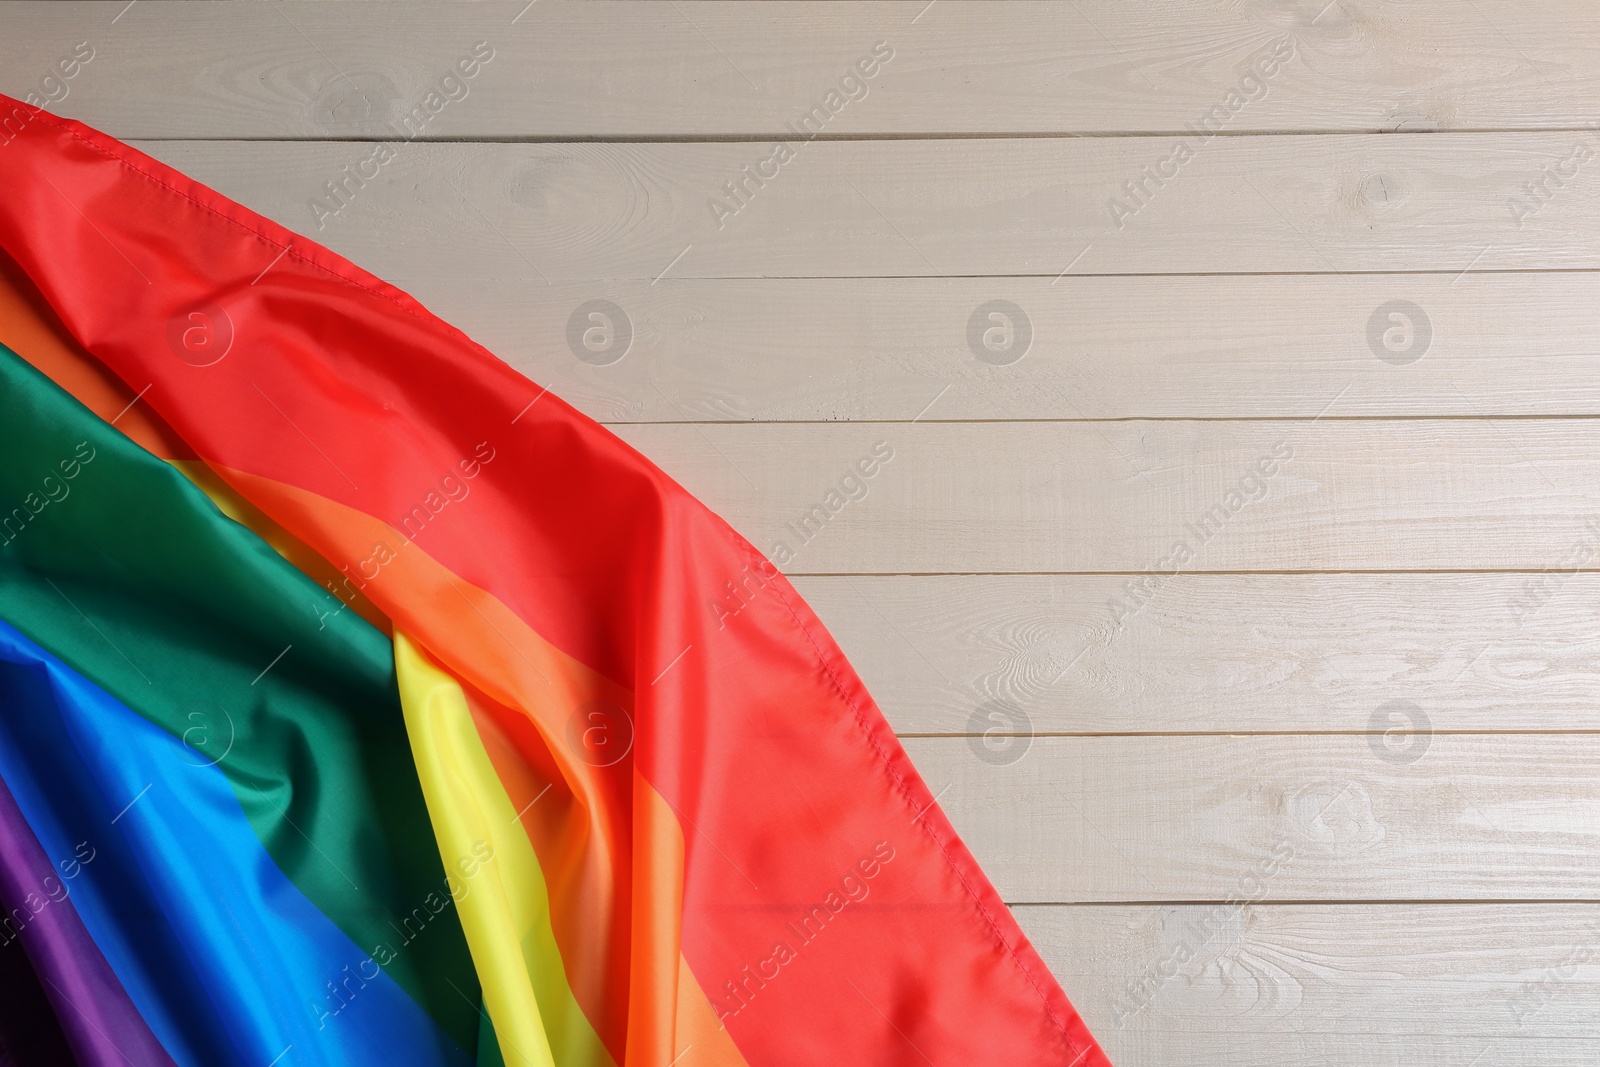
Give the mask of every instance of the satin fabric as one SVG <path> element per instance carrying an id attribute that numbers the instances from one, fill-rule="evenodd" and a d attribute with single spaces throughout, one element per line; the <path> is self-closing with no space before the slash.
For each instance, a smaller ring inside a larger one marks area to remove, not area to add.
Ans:
<path id="1" fill-rule="evenodd" d="M 0 1010 L 5 1016 L 4 1064 L 17 1065 L 78 1063 L 81 1067 L 109 1067 L 131 1063 L 138 1067 L 172 1067 L 172 1062 L 153 1035 L 83 924 L 70 897 L 72 882 L 82 866 L 76 851 L 59 870 L 42 848 L 5 783 L 0 779 L 0 902 L 5 907 L 4 938 L 0 953 L 6 979 L 0 993 Z M 0 699 L 0 715 L 21 711 Z M 0 665 L 0 686 L 4 685 L 4 667 Z"/>
<path id="2" fill-rule="evenodd" d="M 79 1062 L 73 1055 L 54 1009 L 25 950 L 19 945 L 9 953 L 0 945 L 0 1064 L 17 1065 L 40 1064 L 74 1065 Z M 15 809 L 9 798 L 0 798 L 0 836 L 5 833 L 5 820 Z M 0 872 L 14 854 L 7 851 L 5 842 L 0 838 Z M 4 889 L 0 887 L 0 909 L 8 908 Z"/>
<path id="3" fill-rule="evenodd" d="M 0 241 L 77 344 L 119 376 L 231 488 L 328 561 L 466 692 L 478 692 L 510 743 L 492 763 L 502 783 L 543 781 L 550 794 L 521 817 L 548 884 L 552 925 L 574 993 L 613 1057 L 630 1066 L 749 1062 L 1104 1064 L 1104 1056 L 945 818 L 837 646 L 775 568 L 727 526 L 631 449 L 431 316 L 399 291 L 127 147 L 83 127 L 41 114 L 0 152 Z M 615 749 L 586 745 L 596 713 Z M 215 342 L 199 354 L 181 341 L 196 326 Z M 525 956 L 530 977 L 545 962 Z"/>
<path id="4" fill-rule="evenodd" d="M 490 758 L 459 683 L 436 667 L 403 633 L 395 636 L 397 674 L 408 728 L 416 744 L 419 772 L 435 821 L 435 832 L 460 892 L 457 903 L 467 937 L 473 949 L 491 1018 L 498 1020 L 502 1043 L 522 1062 L 547 1067 L 590 1064 L 609 1066 L 614 1063 L 572 993 L 551 923 L 547 885 L 514 806 L 490 766 Z M 530 972 L 524 961 L 534 960 L 541 966 Z"/>
<path id="5" fill-rule="evenodd" d="M 227 823 L 229 848 L 265 849 L 252 863 L 262 879 L 285 877 L 314 907 L 295 921 L 336 925 L 341 943 L 361 948 L 348 962 L 359 978 L 380 965 L 385 980 L 405 988 L 392 1010 L 422 1020 L 392 1026 L 444 1064 L 481 1044 L 477 984 L 429 826 L 404 731 L 388 640 L 352 612 L 348 613 L 249 531 L 226 517 L 173 467 L 147 454 L 9 351 L 0 350 L 0 499 L 22 506 L 25 520 L 8 511 L 0 538 L 0 614 L 133 708 L 171 740 L 178 768 L 213 775 L 248 821 Z M 145 986 L 157 1006 L 172 976 L 145 960 L 165 949 L 160 939 L 131 947 L 122 961 L 153 974 Z M 320 977 L 300 1013 L 326 998 L 322 983 L 348 981 L 339 964 Z M 151 853 L 141 862 L 158 866 L 177 860 Z M 233 892 L 267 893 L 236 881 Z"/>
<path id="6" fill-rule="evenodd" d="M 458 1065 L 470 1062 L 405 993 L 282 875 L 257 841 L 224 774 L 213 765 L 194 765 L 192 749 L 95 688 L 10 626 L 0 622 L 0 692 L 7 714 L 0 716 L 0 772 L 54 864 L 79 863 L 68 898 L 161 1045 L 181 1067 L 258 1067 L 294 1047 L 297 1063 L 336 1065 L 363 1062 L 409 1065 Z"/>

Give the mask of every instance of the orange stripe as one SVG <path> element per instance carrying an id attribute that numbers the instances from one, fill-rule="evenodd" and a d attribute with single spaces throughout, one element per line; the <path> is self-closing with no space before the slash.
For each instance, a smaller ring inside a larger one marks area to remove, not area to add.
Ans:
<path id="1" fill-rule="evenodd" d="M 647 1067 L 676 1060 L 682 1047 L 674 1047 L 678 974 L 676 962 L 681 952 L 681 925 L 685 851 L 681 826 L 669 805 L 636 770 L 633 776 L 634 855 L 633 932 L 630 967 L 629 1018 L 626 1067 Z"/>
<path id="2" fill-rule="evenodd" d="M 137 394 L 98 361 L 82 350 L 38 297 L 31 283 L 9 257 L 0 251 L 0 341 L 106 421 L 116 419 L 116 427 L 148 451 L 164 459 L 193 459 L 195 454 L 169 426 L 146 404 L 132 404 Z"/>
<path id="3" fill-rule="evenodd" d="M 653 1067 L 669 1063 L 681 1067 L 749 1067 L 718 1018 L 681 951 L 681 920 L 685 862 L 685 848 L 682 825 L 668 801 L 643 777 L 634 773 L 635 850 L 634 928 L 629 1028 L 626 1067 Z"/>
<path id="4" fill-rule="evenodd" d="M 7 256 L 0 252 L 0 341 L 103 419 L 110 422 L 141 447 L 170 462 L 202 489 L 225 514 L 254 531 L 301 571 L 325 587 L 338 581 L 341 576 L 329 563 L 228 486 L 200 460 L 148 404 L 135 402 L 139 395 L 76 344 L 37 299 L 30 296 L 31 286 Z M 351 608 L 386 634 L 391 632 L 388 619 L 362 594 L 349 598 Z"/>
<path id="5" fill-rule="evenodd" d="M 628 919 L 625 896 L 618 896 L 606 848 L 593 846 L 592 817 L 564 779 L 529 717 L 492 699 L 471 685 L 462 687 L 490 761 L 522 823 L 545 874 L 554 931 L 574 996 L 618 1062 L 622 1061 L 623 1014 L 627 1008 Z"/>

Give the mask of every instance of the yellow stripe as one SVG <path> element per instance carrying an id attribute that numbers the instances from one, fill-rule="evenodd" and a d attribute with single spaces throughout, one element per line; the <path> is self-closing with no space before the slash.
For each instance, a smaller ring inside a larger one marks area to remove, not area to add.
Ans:
<path id="1" fill-rule="evenodd" d="M 446 840 L 442 827 L 482 808 L 474 790 L 450 791 L 435 787 L 441 776 L 429 771 L 405 681 L 419 670 L 443 680 L 453 693 L 452 716 L 482 762 L 477 765 L 510 823 L 512 807 L 485 748 L 460 685 L 417 648 L 420 641 L 435 642 L 475 668 L 468 680 L 488 696 L 528 713 L 546 736 L 561 723 L 553 714 L 599 697 L 631 709 L 631 695 L 557 650 L 490 593 L 459 579 L 382 522 L 335 502 L 269 480 L 224 469 L 224 477 L 250 486 L 252 502 L 289 505 L 331 542 L 325 549 L 340 558 L 358 559 L 376 543 L 393 541 L 402 548 L 374 585 L 408 589 L 414 602 L 401 625 L 429 628 L 419 639 L 397 639 L 396 655 L 409 731 L 435 830 L 444 858 L 461 854 L 461 840 Z M 677 1057 L 676 1067 L 748 1067 L 682 954 L 664 955 L 663 947 L 678 948 L 681 922 L 683 831 L 669 804 L 643 778 L 635 778 L 635 859 L 647 861 L 635 873 L 626 1067 L 660 1067 Z M 524 992 L 541 984 L 530 976 L 559 952 L 551 932 L 543 940 L 548 950 L 521 958 L 514 931 L 495 934 L 501 951 L 492 957 L 511 973 L 529 1006 L 549 1018 L 549 1002 Z M 551 929 L 548 890 L 531 845 L 520 823 L 516 842 L 531 873 L 528 892 L 547 932 Z M 591 767 L 569 758 L 558 744 L 551 751 L 581 803 L 597 803 L 601 792 Z M 462 919 L 486 995 L 493 988 L 466 912 L 462 907 Z M 277 524 L 253 509 L 240 512 L 240 522 Z M 593 1039 L 598 1059 L 570 1061 L 612 1064 L 603 1044 Z M 501 877 L 506 892 L 522 903 L 520 884 Z M 508 1047 L 516 1033 L 497 1028 L 508 1057 L 518 1055 Z M 571 1003 L 570 984 L 563 969 L 555 978 Z M 216 495 L 233 504 L 231 489 Z M 557 1063 L 568 1064 L 556 1043 Z M 466 846 L 483 838 L 467 833 Z M 591 839 L 589 848 L 603 848 L 604 842 Z M 585 1015 L 585 1030 L 595 1034 Z"/>
<path id="2" fill-rule="evenodd" d="M 402 632 L 394 634 L 397 674 L 403 712 L 428 808 L 467 941 L 506 1063 L 528 1067 L 615 1066 L 571 992 L 552 929 L 546 883 L 530 843 L 490 761 L 459 683 L 439 668 Z"/>

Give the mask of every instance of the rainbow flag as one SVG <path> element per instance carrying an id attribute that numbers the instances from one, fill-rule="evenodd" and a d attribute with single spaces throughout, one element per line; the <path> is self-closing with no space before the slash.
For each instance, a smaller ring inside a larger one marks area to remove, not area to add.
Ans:
<path id="1" fill-rule="evenodd" d="M 81 1064 L 486 1064 L 741 1067 L 810 1063 L 1104 1067 L 1106 1058 L 944 816 L 840 650 L 775 566 L 645 458 L 382 281 L 109 137 L 4 97 L 0 101 L 0 561 L 0 986 L 40 1011 L 0 1010 L 0 1047 L 69 1050 Z"/>

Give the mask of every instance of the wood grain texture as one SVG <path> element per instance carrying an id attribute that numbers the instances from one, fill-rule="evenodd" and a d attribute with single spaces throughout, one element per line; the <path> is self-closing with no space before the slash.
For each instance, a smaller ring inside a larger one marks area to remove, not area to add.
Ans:
<path id="1" fill-rule="evenodd" d="M 1435 734 L 1404 754 L 1413 762 L 1402 762 L 1376 738 L 1361 736 L 1030 738 L 1001 751 L 967 738 L 911 738 L 904 742 L 942 807 L 1008 903 L 1225 901 L 1241 894 L 1268 901 L 1600 900 L 1600 735 L 1453 735 Z"/>
<path id="2" fill-rule="evenodd" d="M 988 711 L 1023 716 L 1038 733 L 1319 732 L 1389 730 L 1394 725 L 1381 709 L 1395 700 L 1413 703 L 1436 731 L 1597 730 L 1600 718 L 1600 573 L 1573 573 L 1571 559 L 1545 573 L 1412 575 L 1184 575 L 1171 580 L 1137 607 L 1122 575 L 800 577 L 794 583 L 832 632 L 897 730 L 904 733 L 965 734 L 989 730 Z M 1591 564 L 1600 557 L 1600 538 L 1587 543 Z"/>
<path id="3" fill-rule="evenodd" d="M 1474 420 L 1044 423 L 627 425 L 614 428 L 720 514 L 789 573 L 1101 572 L 1529 569 L 1556 566 L 1577 545 L 1595 543 L 1591 523 L 1600 517 L 1600 426 L 1588 420 Z M 894 451 L 870 479 L 854 478 L 855 466 L 876 448 Z M 1153 573 L 1148 582 L 1157 589 L 1168 579 Z"/>
<path id="4" fill-rule="evenodd" d="M 404 287 L 521 370 L 613 428 L 781 561 L 863 675 L 946 811 L 1119 1067 L 1572 1066 L 1596 1062 L 1600 955 L 1600 404 L 1600 22 L 1577 0 L 1495 7 L 1478 0 L 1380 0 L 766 3 L 205 4 L 110 1 L 0 6 L 0 92 L 48 94 L 55 110 L 96 124 Z M 788 130 L 880 41 L 894 55 L 810 142 Z M 578 342 L 590 301 L 609 301 L 628 339 L 620 360 Z M 1027 351 L 981 349 L 992 300 L 1026 329 Z M 1293 53 L 1251 91 L 1247 64 L 1282 47 Z M 72 77 L 45 81 L 80 41 L 95 53 Z M 782 137 L 795 157 L 755 181 Z"/>
<path id="5" fill-rule="evenodd" d="M 470 284 L 511 278 L 533 285 L 564 281 L 731 277 L 1035 276 L 1041 292 L 1060 274 L 1235 273 L 1600 269 L 1600 251 L 1589 236 L 1600 227 L 1600 134 L 1586 132 L 1220 137 L 1203 144 L 1158 187 L 1141 175 L 1178 151 L 1175 137 L 809 142 L 759 187 L 748 178 L 742 208 L 730 217 L 725 187 L 772 154 L 768 145 L 751 143 L 593 144 L 405 144 L 381 167 L 366 143 L 139 142 L 146 151 L 406 288 L 421 276 L 453 276 Z M 1527 210 L 1528 186 L 1557 166 L 1572 172 Z M 1132 216 L 1114 213 L 1112 202 L 1139 205 Z M 1137 202 L 1124 186 L 1134 181 L 1148 191 Z M 346 192 L 337 200 L 329 185 L 342 181 Z"/>
<path id="6" fill-rule="evenodd" d="M 1600 978 L 1600 909 L 1592 905 L 1240 905 L 1232 906 L 1024 907 L 1016 915 L 1116 1064 L 1230 1063 L 1272 1067 L 1345 1063 L 1466 1067 L 1473 1062 L 1539 1067 L 1593 1063 Z"/>
<path id="7" fill-rule="evenodd" d="M 602 422 L 910 420 L 947 386 L 951 386 L 922 420 L 1317 417 L 1339 395 L 1328 417 L 1600 414 L 1600 273 L 1472 273 L 1465 275 L 1356 275 L 1068 277 L 1053 285 L 1042 280 L 965 278 L 673 280 L 549 285 L 470 281 L 444 273 L 415 277 L 411 293 L 517 368 Z M 620 308 L 633 341 L 625 356 L 605 367 L 585 363 L 568 341 L 568 323 L 592 299 L 607 299 Z M 968 339 L 969 321 L 989 300 L 1010 300 L 1027 318 L 1032 344 L 1014 363 L 999 366 L 978 358 Z M 1385 332 L 1396 325 L 1378 310 L 1398 298 L 1419 307 L 1431 338 L 1408 365 L 1386 362 Z M 1375 346 L 1368 329 L 1376 314 L 1382 326 Z"/>
<path id="8" fill-rule="evenodd" d="M 977 2 L 812 4 L 743 2 L 610 5 L 517 0 L 466 6 L 372 5 L 351 12 L 305 3 L 230 7 L 144 0 L 117 19 L 125 0 L 100 3 L 7 3 L 0 43 L 0 89 L 15 95 L 32 87 L 60 51 L 89 39 L 98 55 L 68 100 L 87 120 L 123 137 L 376 136 L 426 93 L 472 43 L 487 40 L 497 56 L 464 99 L 441 112 L 427 135 L 480 139 L 754 135 L 775 133 L 823 97 L 880 40 L 894 48 L 894 60 L 825 127 L 829 135 L 1175 131 L 1227 98 L 1259 51 L 1287 38 L 1295 43 L 1295 59 L 1229 118 L 1229 130 L 1424 130 L 1578 126 L 1592 121 L 1600 101 L 1600 30 L 1578 0 L 1541 0 L 1506 9 L 1464 0 L 1428 0 L 1397 7 L 1372 0 L 1167 4 Z"/>

